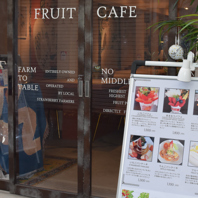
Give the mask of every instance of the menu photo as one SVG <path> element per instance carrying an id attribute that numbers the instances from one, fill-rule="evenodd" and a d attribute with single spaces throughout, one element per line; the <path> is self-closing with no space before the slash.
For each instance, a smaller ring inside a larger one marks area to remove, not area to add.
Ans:
<path id="1" fill-rule="evenodd" d="M 158 163 L 173 164 L 178 165 L 182 165 L 183 161 L 184 145 L 184 140 L 177 140 L 161 138 L 160 137 L 160 141 L 158 155 Z"/>
<path id="2" fill-rule="evenodd" d="M 133 190 L 130 190 L 122 189 L 122 198 L 149 198 L 149 193 L 145 192 L 137 192 Z"/>
<path id="3" fill-rule="evenodd" d="M 189 158 L 188 162 L 188 166 L 197 167 L 198 167 L 198 142 L 196 141 L 191 141 L 190 143 Z"/>
<path id="4" fill-rule="evenodd" d="M 134 110 L 148 111 L 153 112 L 157 112 L 158 106 L 159 88 L 155 87 L 143 87 L 137 86 L 136 89 L 134 105 Z"/>
<path id="5" fill-rule="evenodd" d="M 164 101 L 163 112 L 165 113 L 182 114 L 187 114 L 188 110 L 188 106 L 189 90 L 185 89 L 178 89 L 166 88 L 165 90 Z"/>
<path id="6" fill-rule="evenodd" d="M 138 160 L 147 161 L 151 162 L 152 161 L 153 153 L 154 137 L 141 136 L 131 135 L 130 138 L 129 151 L 128 155 L 128 159 L 133 159 Z"/>
<path id="7" fill-rule="evenodd" d="M 198 90 L 195 90 L 194 104 L 193 116 L 194 115 L 198 115 Z"/>

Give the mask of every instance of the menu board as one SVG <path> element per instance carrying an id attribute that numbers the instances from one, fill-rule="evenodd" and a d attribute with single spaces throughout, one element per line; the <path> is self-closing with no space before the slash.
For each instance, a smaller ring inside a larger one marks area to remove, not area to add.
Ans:
<path id="1" fill-rule="evenodd" d="M 126 119 L 120 169 L 117 194 L 117 198 L 177 198 L 198 197 L 198 85 L 198 80 L 194 80 L 188 83 L 178 81 L 175 77 L 160 78 L 159 76 L 151 78 L 141 75 L 134 75 L 134 78 L 131 78 L 130 83 Z"/>

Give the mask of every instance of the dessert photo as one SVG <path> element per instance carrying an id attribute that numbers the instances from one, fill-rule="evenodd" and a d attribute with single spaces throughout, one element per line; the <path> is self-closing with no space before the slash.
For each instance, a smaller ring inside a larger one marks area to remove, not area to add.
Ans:
<path id="1" fill-rule="evenodd" d="M 192 141 L 191 140 L 190 145 L 189 158 L 188 162 L 188 166 L 191 166 L 198 167 L 198 142 Z"/>
<path id="2" fill-rule="evenodd" d="M 160 141 L 158 157 L 158 162 L 163 163 L 173 164 L 178 165 L 182 165 L 183 159 L 184 141 L 182 140 L 177 140 L 167 139 L 161 138 Z"/>
<path id="3" fill-rule="evenodd" d="M 159 89 L 160 88 L 148 87 L 141 87 L 137 86 L 136 88 L 135 101 L 134 106 L 134 110 L 149 111 L 153 112 L 157 112 L 158 105 Z"/>
<path id="4" fill-rule="evenodd" d="M 193 115 L 198 115 L 198 90 L 195 90 L 194 104 Z"/>
<path id="5" fill-rule="evenodd" d="M 152 161 L 153 151 L 153 147 L 154 139 L 153 137 L 139 136 L 135 136 L 131 135 L 130 142 L 129 150 L 129 154 L 128 158 L 130 159 L 134 159 L 146 161 Z"/>
<path id="6" fill-rule="evenodd" d="M 122 189 L 122 198 L 130 198 L 128 197 L 133 198 L 134 197 L 133 194 L 134 191 L 133 191 Z"/>
<path id="7" fill-rule="evenodd" d="M 183 89 L 171 89 L 167 88 L 166 90 L 165 88 L 164 103 L 163 112 L 167 113 L 182 114 L 187 114 L 188 108 L 188 102 L 189 94 L 189 90 Z"/>

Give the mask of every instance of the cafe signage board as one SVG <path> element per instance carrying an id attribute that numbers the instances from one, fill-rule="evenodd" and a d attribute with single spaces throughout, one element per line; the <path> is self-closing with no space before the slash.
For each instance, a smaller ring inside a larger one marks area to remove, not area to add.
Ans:
<path id="1" fill-rule="evenodd" d="M 178 81 L 177 77 L 169 76 L 135 75 L 131 75 L 130 82 L 125 127 L 122 150 L 120 168 L 116 198 L 187 198 L 198 197 L 198 109 L 198 78 L 193 78 L 191 82 L 187 83 Z"/>

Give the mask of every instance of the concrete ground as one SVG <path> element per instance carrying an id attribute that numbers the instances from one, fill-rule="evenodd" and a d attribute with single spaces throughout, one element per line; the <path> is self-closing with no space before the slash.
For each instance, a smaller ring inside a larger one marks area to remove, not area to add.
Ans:
<path id="1" fill-rule="evenodd" d="M 28 197 L 21 196 L 10 194 L 10 193 L 6 191 L 1 191 L 0 189 L 0 198 L 26 198 Z"/>
<path id="2" fill-rule="evenodd" d="M 116 196 L 118 177 L 120 161 L 121 151 L 122 137 L 122 133 L 116 132 L 113 134 L 111 134 L 94 141 L 92 149 L 92 195 L 94 196 L 108 198 L 115 198 Z M 68 168 L 61 172 L 54 175 L 35 185 L 37 187 L 57 190 L 75 193 L 77 193 L 77 165 L 73 165 L 72 167 Z M 49 155 L 62 157 L 77 158 L 77 149 L 74 147 L 67 148 L 65 147 L 51 146 L 47 146 L 45 152 L 46 155 Z M 22 196 L 13 195 L 7 192 L 0 191 L 0 198 L 22 198 Z"/>

